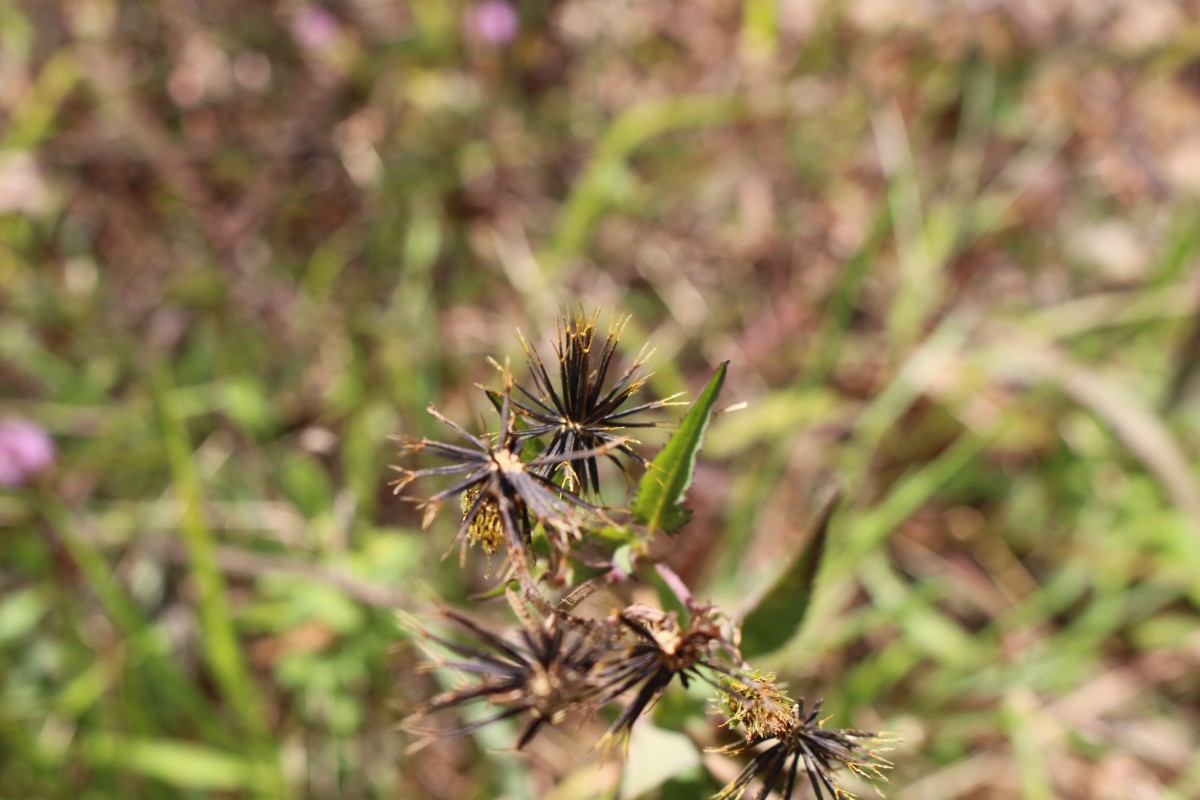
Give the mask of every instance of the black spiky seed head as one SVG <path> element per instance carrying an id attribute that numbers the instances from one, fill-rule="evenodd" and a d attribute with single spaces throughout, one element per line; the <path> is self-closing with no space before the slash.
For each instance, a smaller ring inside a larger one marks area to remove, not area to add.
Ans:
<path id="1" fill-rule="evenodd" d="M 431 453 L 450 463 L 440 466 L 416 470 L 392 465 L 401 476 L 390 484 L 397 495 L 416 479 L 453 474 L 457 479 L 451 486 L 427 497 L 416 500 L 424 510 L 423 526 L 428 527 L 447 498 L 468 495 L 458 533 L 459 540 L 469 540 L 474 526 L 483 514 L 486 520 L 498 520 L 511 556 L 522 557 L 529 538 L 531 520 L 558 534 L 559 543 L 578 533 L 584 518 L 599 509 L 555 483 L 548 473 L 563 457 L 542 455 L 527 462 L 522 460 L 521 451 L 525 440 L 516 435 L 514 407 L 510 401 L 511 378 L 507 376 L 500 411 L 500 433 L 492 435 L 475 436 L 430 406 L 428 412 L 459 435 L 465 444 L 451 444 L 424 438 L 398 437 L 403 454 Z M 624 442 L 618 440 L 594 450 L 573 454 L 579 458 L 595 457 Z"/>
<path id="2" fill-rule="evenodd" d="M 715 686 L 718 678 L 731 672 L 718 661 L 719 647 L 728 647 L 717 623 L 705 609 L 695 609 L 686 625 L 681 625 L 676 612 L 666 612 L 646 606 L 634 605 L 618 613 L 613 621 L 624 634 L 624 640 L 616 645 L 599 674 L 605 689 L 600 697 L 603 704 L 631 691 L 634 695 L 618 716 L 606 736 L 615 738 L 628 734 L 636 721 L 653 706 L 676 677 L 685 688 L 694 679 L 701 679 Z"/>
<path id="3" fill-rule="evenodd" d="M 633 415 L 681 403 L 676 402 L 678 395 L 625 408 L 625 404 L 641 389 L 650 376 L 641 372 L 649 352 L 644 348 L 630 366 L 606 388 L 620 338 L 629 317 L 614 319 L 602 344 L 597 344 L 596 329 L 597 311 L 588 316 L 581 307 L 574 315 L 564 312 L 557 322 L 558 336 L 555 351 L 559 366 L 557 387 L 536 349 L 522 335 L 521 342 L 527 356 L 533 387 L 515 386 L 524 399 L 513 401 L 518 413 L 525 417 L 526 426 L 518 435 L 523 438 L 551 437 L 544 453 L 546 457 L 573 463 L 580 479 L 580 491 L 593 494 L 599 494 L 598 453 L 592 452 L 607 446 L 645 465 L 645 459 L 629 446 L 630 439 L 622 432 L 630 429 L 662 427 L 661 422 L 632 420 Z M 627 467 L 609 451 L 609 456 L 626 475 Z"/>
<path id="4" fill-rule="evenodd" d="M 573 710 L 594 711 L 594 698 L 601 687 L 596 678 L 596 666 L 608 651 L 610 628 L 585 623 L 563 614 L 551 613 L 539 622 L 522 614 L 522 625 L 514 638 L 505 638 L 491 632 L 457 611 L 445 610 L 444 615 L 472 635 L 474 642 L 465 644 L 425 632 L 423 637 L 438 644 L 459 658 L 439 661 L 435 665 L 476 677 L 476 682 L 438 695 L 406 721 L 408 726 L 437 712 L 482 700 L 501 709 L 497 713 L 470 724 L 446 730 L 426 732 L 413 748 L 418 749 L 434 741 L 465 736 L 500 720 L 521 717 L 525 722 L 514 748 L 523 749 L 544 727 L 559 723 Z"/>

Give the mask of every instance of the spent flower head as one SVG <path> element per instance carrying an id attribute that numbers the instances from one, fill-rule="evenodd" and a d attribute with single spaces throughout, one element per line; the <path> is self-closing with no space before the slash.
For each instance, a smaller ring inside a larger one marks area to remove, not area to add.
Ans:
<path id="1" fill-rule="evenodd" d="M 428 633 L 423 635 L 461 658 L 456 660 L 441 661 L 439 665 L 479 678 L 477 682 L 436 696 L 409 719 L 410 723 L 442 710 L 481 700 L 502 707 L 499 712 L 482 720 L 446 731 L 430 732 L 414 746 L 419 748 L 435 740 L 462 737 L 500 720 L 518 717 L 525 717 L 525 725 L 514 746 L 521 750 L 544 726 L 558 723 L 570 712 L 577 709 L 591 710 L 600 685 L 596 682 L 595 668 L 609 650 L 608 628 L 589 625 L 565 614 L 551 613 L 539 622 L 521 612 L 522 625 L 515 639 L 506 639 L 488 631 L 466 616 L 452 610 L 445 610 L 444 615 L 472 634 L 476 641 L 474 645 L 466 645 Z"/>
<path id="2" fill-rule="evenodd" d="M 605 688 L 601 702 L 607 702 L 636 689 L 633 699 L 627 704 L 609 730 L 609 736 L 628 734 L 637 719 L 653 705 L 676 677 L 685 688 L 696 678 L 717 685 L 711 674 L 726 675 L 731 671 L 717 661 L 717 649 L 728 646 L 714 617 L 701 608 L 692 614 L 686 625 L 680 625 L 676 612 L 666 612 L 646 606 L 634 605 L 616 615 L 616 623 L 625 632 L 625 639 L 612 653 L 599 676 Z"/>
<path id="3" fill-rule="evenodd" d="M 472 434 L 430 406 L 428 412 L 456 432 L 464 441 L 463 445 L 439 442 L 423 437 L 397 437 L 405 454 L 428 452 L 448 461 L 447 465 L 416 470 L 398 466 L 391 467 L 402 476 L 391 483 L 397 494 L 417 478 L 455 474 L 458 478 L 451 486 L 427 497 L 415 500 L 425 509 L 423 525 L 428 527 L 446 499 L 462 494 L 467 498 L 458 534 L 460 540 L 481 542 L 485 548 L 495 545 L 495 537 L 488 535 L 498 522 L 514 561 L 521 557 L 531 531 L 530 519 L 560 534 L 560 540 L 577 533 L 584 516 L 600 510 L 554 482 L 551 470 L 564 459 L 560 456 L 541 455 L 528 461 L 522 460 L 522 449 L 526 440 L 516 434 L 514 408 L 510 400 L 511 377 L 507 376 L 500 410 L 501 424 L 499 434 L 478 436 Z M 622 443 L 618 441 L 574 454 L 577 459 L 603 454 Z"/>
<path id="4" fill-rule="evenodd" d="M 886 781 L 885 771 L 893 765 L 881 755 L 880 745 L 888 741 L 878 734 L 852 729 L 825 729 L 820 714 L 822 700 L 806 708 L 804 700 L 793 702 L 773 685 L 773 676 L 740 676 L 729 683 L 722 704 L 731 710 L 729 722 L 743 727 L 746 739 L 719 751 L 735 755 L 754 749 L 755 755 L 738 776 L 715 796 L 714 800 L 740 800 L 755 779 L 762 785 L 754 800 L 766 800 L 772 791 L 778 791 L 782 800 L 790 800 L 799 782 L 806 780 L 816 800 L 847 800 L 855 796 L 839 786 L 834 776 L 836 769 L 845 768 L 861 778 Z M 779 704 L 788 704 L 789 712 L 786 716 L 779 714 Z"/>

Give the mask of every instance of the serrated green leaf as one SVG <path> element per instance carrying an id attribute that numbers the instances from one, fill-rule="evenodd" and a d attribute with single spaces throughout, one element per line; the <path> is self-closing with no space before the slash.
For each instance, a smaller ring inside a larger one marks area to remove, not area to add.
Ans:
<path id="1" fill-rule="evenodd" d="M 669 533 L 678 530 L 690 516 L 690 511 L 679 505 L 692 481 L 696 456 L 702 444 L 712 413 L 712 409 L 725 377 L 728 362 L 723 362 L 683 419 L 663 449 L 655 458 L 643 477 L 632 510 L 635 519 L 649 528 L 651 532 L 662 530 Z"/>
<path id="2" fill-rule="evenodd" d="M 769 590 L 743 614 L 740 648 L 743 656 L 749 658 L 776 650 L 781 647 L 800 631 L 811 603 L 815 581 L 826 547 L 831 518 L 840 500 L 840 493 L 836 492 L 824 503 L 812 524 L 804 545 L 797 550 L 793 560 L 776 579 Z"/>

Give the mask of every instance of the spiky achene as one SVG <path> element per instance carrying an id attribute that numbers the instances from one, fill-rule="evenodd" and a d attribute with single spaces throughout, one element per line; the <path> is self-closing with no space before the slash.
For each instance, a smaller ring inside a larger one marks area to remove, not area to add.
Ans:
<path id="1" fill-rule="evenodd" d="M 527 427 L 518 434 L 522 438 L 552 437 L 544 453 L 544 457 L 576 463 L 582 491 L 598 495 L 600 485 L 596 450 L 608 446 L 643 464 L 647 461 L 630 447 L 621 430 L 660 427 L 661 422 L 629 420 L 636 414 L 677 404 L 677 395 L 623 409 L 624 404 L 641 389 L 650 376 L 641 372 L 648 354 L 645 348 L 619 378 L 605 391 L 605 385 L 627 317 L 615 320 L 610 326 L 606 337 L 597 352 L 596 327 L 598 311 L 588 316 L 581 309 L 574 315 L 563 313 L 558 320 L 558 340 L 554 350 L 559 364 L 558 388 L 537 351 L 523 336 L 521 340 L 527 356 L 533 383 L 532 387 L 515 386 L 526 401 L 513 401 L 517 411 L 526 418 Z M 610 457 L 625 474 L 626 466 L 609 452 Z"/>

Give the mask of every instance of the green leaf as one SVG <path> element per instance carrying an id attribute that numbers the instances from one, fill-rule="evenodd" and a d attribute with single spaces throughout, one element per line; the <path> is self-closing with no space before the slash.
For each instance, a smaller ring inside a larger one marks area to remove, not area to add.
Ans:
<path id="1" fill-rule="evenodd" d="M 477 601 L 481 601 L 493 599 L 504 596 L 506 591 L 509 589 L 516 591 L 520 591 L 520 585 L 518 581 L 514 579 L 506 582 L 502 582 L 493 588 L 477 594 L 471 595 L 471 599 Z"/>
<path id="2" fill-rule="evenodd" d="M 694 742 L 683 733 L 664 730 L 655 726 L 648 720 L 643 720 L 633 728 L 628 758 L 621 783 L 621 797 L 640 797 L 649 793 L 671 779 L 700 768 L 701 757 Z"/>
<path id="3" fill-rule="evenodd" d="M 728 362 L 723 362 L 681 422 L 679 428 L 656 457 L 643 477 L 632 510 L 635 519 L 653 531 L 663 530 L 669 533 L 677 530 L 690 518 L 690 512 L 679 505 L 692 480 L 696 456 L 701 446 L 711 417 L 713 405 L 724 381 Z"/>
<path id="4" fill-rule="evenodd" d="M 637 538 L 636 534 L 628 527 L 624 526 L 607 525 L 591 530 L 591 533 L 599 537 L 613 542 L 617 542 L 623 544 L 632 544 Z"/>
<path id="5" fill-rule="evenodd" d="M 824 504 L 812 524 L 804 545 L 798 549 L 791 562 L 763 595 L 743 615 L 740 649 L 744 657 L 749 658 L 776 650 L 790 640 L 801 629 L 811 602 L 815 581 L 825 550 L 832 516 L 840 500 L 840 492 L 835 492 Z"/>
<path id="6" fill-rule="evenodd" d="M 614 567 L 627 575 L 632 575 L 635 570 L 634 563 L 633 546 L 630 544 L 624 544 L 617 549 L 614 553 L 612 561 Z"/>
<path id="7" fill-rule="evenodd" d="M 0 646 L 19 640 L 38 627 L 40 621 L 49 609 L 49 605 L 36 588 L 29 588 L 14 592 L 0 602 Z"/>

